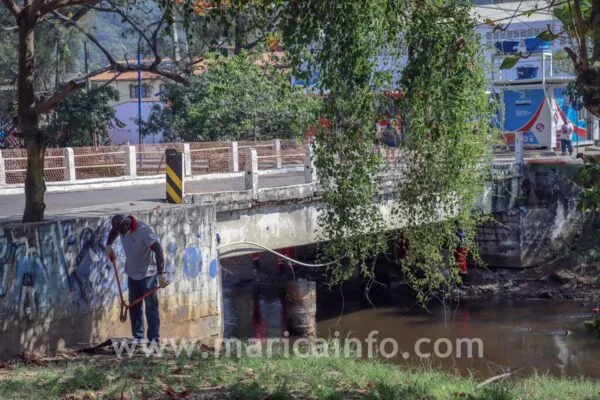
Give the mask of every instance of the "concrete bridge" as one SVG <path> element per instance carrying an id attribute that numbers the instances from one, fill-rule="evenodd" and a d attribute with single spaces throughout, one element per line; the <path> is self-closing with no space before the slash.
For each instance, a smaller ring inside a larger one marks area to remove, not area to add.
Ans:
<path id="1" fill-rule="evenodd" d="M 217 235 L 222 244 L 247 241 L 258 242 L 274 249 L 314 243 L 319 233 L 317 218 L 319 202 L 319 187 L 308 153 L 293 156 L 295 164 L 274 163 L 261 169 L 258 151 L 249 149 L 245 155 L 242 169 L 201 178 L 191 174 L 184 205 L 165 204 L 165 182 L 129 187 L 131 179 L 118 178 L 118 186 L 106 189 L 89 186 L 89 190 L 49 194 L 50 210 L 47 221 L 33 224 L 20 224 L 12 218 L 20 213 L 16 194 L 0 196 L 0 210 L 6 219 L 0 226 L 0 335 L 3 339 L 0 348 L 0 358 L 8 358 L 26 351 L 45 351 L 102 341 L 106 337 L 129 336 L 129 326 L 118 321 L 120 302 L 112 268 L 102 252 L 110 226 L 110 216 L 117 212 L 131 213 L 152 226 L 159 236 L 166 253 L 166 269 L 173 284 L 160 292 L 164 336 L 193 337 L 210 341 L 219 339 L 223 332 L 220 258 L 253 250 L 243 246 L 218 252 Z M 489 255 L 510 255 L 503 261 L 517 263 L 527 259 L 536 246 L 562 240 L 564 224 L 551 219 L 557 211 L 539 212 L 548 202 L 523 211 L 523 174 L 508 160 L 495 166 L 497 183 L 490 185 L 480 205 L 500 217 L 513 214 L 509 231 L 501 232 L 495 224 L 482 229 L 482 244 Z M 527 226 L 535 226 L 543 213 L 548 231 L 542 241 L 528 240 Z M 552 181 L 568 186 L 568 179 L 542 173 L 530 175 L 529 180 L 541 187 Z M 379 203 L 385 213 L 395 193 L 394 180 L 382 177 L 386 189 Z M 556 199 L 556 208 L 565 220 L 574 220 L 571 195 L 565 208 L 563 199 Z M 63 200 L 51 196 L 75 196 L 74 203 L 85 197 L 88 207 L 62 206 L 51 202 Z M 118 243 L 116 247 L 123 279 L 123 252 Z M 388 229 L 403 227 L 403 222 L 389 219 Z M 539 197 L 540 190 L 532 191 Z"/>

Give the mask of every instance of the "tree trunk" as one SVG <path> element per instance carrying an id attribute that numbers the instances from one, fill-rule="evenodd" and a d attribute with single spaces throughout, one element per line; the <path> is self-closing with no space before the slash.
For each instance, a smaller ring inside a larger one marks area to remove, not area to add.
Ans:
<path id="1" fill-rule="evenodd" d="M 600 117 L 600 0 L 593 0 L 592 5 L 591 25 L 593 46 L 592 53 L 592 58 L 589 64 L 589 68 L 577 72 L 577 85 L 582 97 L 585 108 L 596 117 Z"/>
<path id="2" fill-rule="evenodd" d="M 34 32 L 35 17 L 29 17 L 24 11 L 19 21 L 19 66 L 18 89 L 18 127 L 23 136 L 27 153 L 27 170 L 25 184 L 25 207 L 22 222 L 34 222 L 43 220 L 45 211 L 44 196 L 46 188 L 44 180 L 44 162 L 46 143 L 45 137 L 38 130 L 38 117 L 35 110 L 35 97 L 34 54 L 35 43 Z"/>

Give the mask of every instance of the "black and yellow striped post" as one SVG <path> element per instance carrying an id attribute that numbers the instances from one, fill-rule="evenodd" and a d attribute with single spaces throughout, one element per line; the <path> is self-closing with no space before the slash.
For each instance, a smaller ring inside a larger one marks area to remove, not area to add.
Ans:
<path id="1" fill-rule="evenodd" d="M 183 159 L 183 153 L 175 149 L 167 149 L 165 153 L 166 163 L 166 198 L 168 203 L 177 204 L 183 204 L 184 194 L 184 172 L 183 168 L 184 164 Z"/>

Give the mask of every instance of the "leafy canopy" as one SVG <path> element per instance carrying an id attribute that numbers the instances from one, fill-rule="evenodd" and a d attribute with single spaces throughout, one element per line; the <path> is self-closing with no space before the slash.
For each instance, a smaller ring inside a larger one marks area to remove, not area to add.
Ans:
<path id="1" fill-rule="evenodd" d="M 47 118 L 47 124 L 45 128 L 49 135 L 50 145 L 65 147 L 88 146 L 109 144 L 108 130 L 120 123 L 116 120 L 115 109 L 110 102 L 119 100 L 119 94 L 117 90 L 109 86 L 101 86 L 78 91 L 64 99 L 56 106 Z"/>
<path id="2" fill-rule="evenodd" d="M 241 140 L 255 139 L 264 140 L 275 138 L 291 138 L 300 136 L 316 119 L 321 105 L 320 98 L 302 93 L 291 86 L 289 72 L 278 68 L 284 60 L 277 59 L 273 53 L 264 53 L 264 56 L 250 53 L 242 53 L 231 57 L 214 57 L 206 59 L 206 69 L 202 75 L 190 77 L 187 86 L 173 84 L 167 85 L 163 100 L 167 107 L 155 107 L 145 127 L 146 133 L 164 131 L 166 141 Z"/>

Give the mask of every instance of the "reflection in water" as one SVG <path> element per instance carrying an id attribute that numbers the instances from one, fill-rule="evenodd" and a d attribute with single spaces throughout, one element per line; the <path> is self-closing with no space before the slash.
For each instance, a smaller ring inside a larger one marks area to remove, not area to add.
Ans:
<path id="1" fill-rule="evenodd" d="M 348 337 L 358 338 L 363 344 L 371 331 L 378 331 L 376 337 L 379 344 L 385 338 L 393 338 L 399 343 L 400 353 L 408 351 L 411 355 L 407 361 L 400 357 L 393 360 L 401 364 L 419 365 L 426 364 L 484 378 L 513 369 L 524 367 L 528 370 L 548 371 L 556 375 L 600 377 L 600 339 L 584 331 L 582 323 L 589 315 L 575 302 L 511 301 L 498 301 L 490 300 L 465 303 L 454 309 L 433 308 L 430 315 L 420 308 L 392 305 L 373 308 L 360 299 L 342 301 L 339 297 L 319 293 L 317 304 L 317 332 L 319 338 L 333 338 L 335 332 L 339 332 L 341 338 Z M 225 337 L 252 338 L 280 338 L 287 329 L 285 310 L 285 292 L 281 289 L 230 288 L 225 290 Z M 452 343 L 461 338 L 480 338 L 483 343 L 483 358 L 466 358 L 464 350 L 459 358 L 455 349 L 452 358 L 422 360 L 415 356 L 414 345 L 421 338 L 431 338 L 431 345 L 421 348 L 426 351 L 433 351 L 433 344 L 437 339 L 446 338 Z M 339 317 L 343 305 L 344 315 Z"/>

